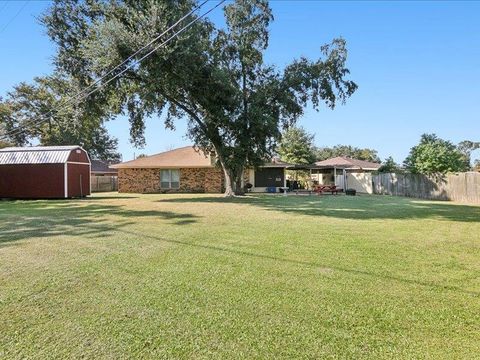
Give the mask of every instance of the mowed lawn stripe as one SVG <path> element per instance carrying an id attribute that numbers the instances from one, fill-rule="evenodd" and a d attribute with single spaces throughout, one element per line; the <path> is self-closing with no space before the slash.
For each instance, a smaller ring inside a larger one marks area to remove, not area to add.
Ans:
<path id="1" fill-rule="evenodd" d="M 185 358 L 353 358 L 440 358 L 465 357 L 480 352 L 480 264 L 480 207 L 379 196 L 287 196 L 250 195 L 243 198 L 227 199 L 214 195 L 142 195 L 102 194 L 83 200 L 61 201 L 20 201 L 0 202 L 0 355 L 9 358 L 62 358 L 69 357 L 106 358 L 150 357 Z"/>

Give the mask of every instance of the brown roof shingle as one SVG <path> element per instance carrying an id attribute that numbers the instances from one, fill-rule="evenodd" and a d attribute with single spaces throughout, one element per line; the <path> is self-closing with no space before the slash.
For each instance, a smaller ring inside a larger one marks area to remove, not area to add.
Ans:
<path id="1" fill-rule="evenodd" d="M 153 155 L 137 159 L 110 166 L 113 168 L 119 169 L 126 168 L 202 168 L 213 167 L 212 161 L 210 156 L 206 155 L 201 151 L 197 151 L 191 146 L 188 146 L 179 148 Z"/>
<path id="2" fill-rule="evenodd" d="M 346 157 L 335 157 L 326 160 L 320 161 L 315 163 L 316 166 L 334 167 L 355 168 L 360 168 L 366 170 L 377 170 L 382 164 L 362 160 L 354 159 Z"/>

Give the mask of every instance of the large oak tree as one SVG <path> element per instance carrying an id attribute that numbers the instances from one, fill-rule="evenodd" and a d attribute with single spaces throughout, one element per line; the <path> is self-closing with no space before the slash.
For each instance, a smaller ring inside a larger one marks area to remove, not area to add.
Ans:
<path id="1" fill-rule="evenodd" d="M 237 0 L 224 6 L 225 28 L 218 28 L 206 18 L 199 19 L 190 28 L 103 88 L 97 95 L 97 103 L 101 102 L 112 111 L 129 114 L 132 142 L 138 146 L 144 143 L 144 118 L 156 114 L 165 116 L 165 126 L 173 129 L 177 120 L 188 119 L 188 135 L 198 147 L 208 153 L 214 153 L 225 174 L 227 196 L 242 190 L 240 185 L 243 172 L 246 166 L 259 166 L 273 155 L 282 130 L 295 123 L 309 103 L 317 109 L 323 104 L 330 108 L 345 101 L 358 88 L 355 83 L 345 78 L 350 74 L 346 66 L 347 53 L 345 40 L 339 38 L 321 47 L 320 59 L 299 58 L 283 69 L 265 63 L 263 55 L 268 45 L 270 24 L 274 19 L 267 0 Z M 121 62 L 192 9 L 197 3 L 191 0 L 177 1 L 166 0 L 146 1 L 56 0 L 42 21 L 46 25 L 49 35 L 58 45 L 56 65 L 88 87 L 109 69 Z M 184 24 L 199 15 L 191 15 Z"/>

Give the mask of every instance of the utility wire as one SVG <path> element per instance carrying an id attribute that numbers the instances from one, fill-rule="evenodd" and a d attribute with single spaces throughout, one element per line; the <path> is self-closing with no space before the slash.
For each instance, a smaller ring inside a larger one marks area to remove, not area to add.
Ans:
<path id="1" fill-rule="evenodd" d="M 85 99 L 98 90 L 123 74 L 132 67 L 138 64 L 175 38 L 192 26 L 195 23 L 206 16 L 217 8 L 227 0 L 222 0 L 217 4 L 201 15 L 190 22 L 167 39 L 155 47 L 150 51 L 139 59 L 135 60 L 118 73 L 86 94 L 82 94 L 90 88 L 98 84 L 106 77 L 126 63 L 133 59 L 135 55 L 149 47 L 162 36 L 171 30 L 183 20 L 204 5 L 204 4 L 210 0 L 206 0 L 184 16 L 168 29 L 130 56 L 120 64 L 112 69 L 92 84 L 75 95 L 67 99 L 62 105 L 65 105 L 69 102 L 76 99 L 77 103 Z M 17 135 L 26 130 L 24 129 L 15 129 L 2 135 L 2 139 L 6 139 L 12 136 Z M 31 122 L 31 125 L 36 124 L 40 124 L 49 120 L 49 118 L 44 118 L 46 119 Z M 59 108 L 51 110 L 41 117 L 45 117 L 54 111 L 61 111 L 62 109 Z M 80 95 L 83 95 L 79 98 L 76 98 Z"/>
<path id="2" fill-rule="evenodd" d="M 5 1 L 4 0 L 3 5 L 4 6 L 0 7 L 0 13 L 7 7 L 8 3 L 9 2 Z"/>
<path id="3" fill-rule="evenodd" d="M 26 6 L 28 4 L 28 0 L 24 2 L 24 3 L 11 19 L 0 29 L 0 34 L 14 21 L 23 10 Z M 2 6 L 2 11 L 6 6 L 6 4 L 3 8 Z"/>
<path id="4" fill-rule="evenodd" d="M 76 99 L 85 92 L 99 83 L 104 79 L 111 74 L 116 70 L 127 63 L 132 59 L 139 53 L 144 50 L 157 41 L 164 35 L 173 29 L 179 24 L 186 18 L 192 14 L 204 5 L 209 0 L 205 0 L 199 5 L 194 8 L 167 29 L 153 39 L 148 43 L 131 55 L 121 63 L 116 66 L 102 76 L 93 83 L 86 88 L 80 91 L 74 95 L 64 100 L 58 107 L 58 109 L 53 109 L 41 116 L 46 117 L 54 111 L 57 110 L 58 113 L 61 109 L 59 108 L 66 105 Z M 26 126 L 32 125 L 36 123 L 40 124 L 49 120 L 50 119 L 46 118 L 38 121 L 34 119 L 30 120 L 30 124 L 28 120 L 22 126 L 28 125 Z M 13 135 L 17 135 L 23 131 L 25 131 L 21 129 L 15 129 L 5 134 L 4 138 L 10 137 Z M 81 97 L 79 101 L 83 100 L 91 94 L 97 90 L 88 93 L 87 96 Z"/>

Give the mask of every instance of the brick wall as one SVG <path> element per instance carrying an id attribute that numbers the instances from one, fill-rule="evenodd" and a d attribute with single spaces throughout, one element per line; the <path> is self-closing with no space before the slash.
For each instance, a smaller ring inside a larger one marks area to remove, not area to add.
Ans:
<path id="1" fill-rule="evenodd" d="M 223 173 L 221 169 L 213 168 L 184 168 L 180 169 L 180 185 L 179 189 L 162 189 L 160 186 L 160 169 L 153 169 L 142 168 L 138 169 L 118 169 L 118 184 L 119 192 L 128 193 L 148 193 L 171 192 L 180 192 L 219 193 L 223 191 L 224 183 Z"/>

